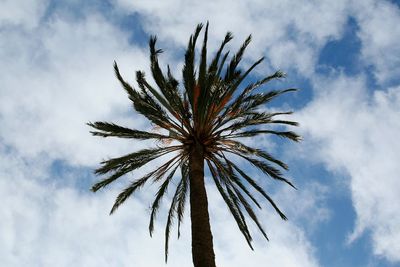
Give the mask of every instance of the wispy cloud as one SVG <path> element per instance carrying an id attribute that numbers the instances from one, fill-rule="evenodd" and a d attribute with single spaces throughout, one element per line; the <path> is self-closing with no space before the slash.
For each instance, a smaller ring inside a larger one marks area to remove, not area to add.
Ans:
<path id="1" fill-rule="evenodd" d="M 357 35 L 360 38 L 362 45 L 361 51 L 362 59 L 367 66 L 371 66 L 374 70 L 374 74 L 379 83 L 386 85 L 394 80 L 398 83 L 400 70 L 400 46 L 397 44 L 400 37 L 400 28 L 396 25 L 400 25 L 400 9 L 395 4 L 384 1 L 359 1 L 355 8 L 354 16 L 357 20 L 360 29 Z"/>
<path id="2" fill-rule="evenodd" d="M 341 73 L 328 78 L 317 79 L 315 86 L 326 87 L 326 92 L 319 94 L 302 112 L 299 117 L 304 133 L 309 141 L 308 153 L 314 160 L 325 163 L 329 169 L 341 172 L 350 176 L 350 186 L 354 207 L 357 214 L 356 228 L 349 238 L 353 240 L 358 237 L 366 230 L 371 230 L 375 253 L 384 256 L 393 261 L 399 261 L 400 248 L 397 244 L 400 239 L 399 234 L 400 217 L 398 212 L 400 200 L 398 188 L 400 188 L 398 156 L 400 152 L 400 147 L 397 141 L 397 134 L 400 130 L 400 87 L 395 87 L 384 90 L 375 91 L 372 95 L 366 90 L 365 78 L 361 77 L 347 77 Z"/>

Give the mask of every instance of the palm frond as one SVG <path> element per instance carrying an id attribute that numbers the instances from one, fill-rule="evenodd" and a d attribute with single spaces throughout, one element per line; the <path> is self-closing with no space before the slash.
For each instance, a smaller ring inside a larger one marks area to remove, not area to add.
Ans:
<path id="1" fill-rule="evenodd" d="M 185 181 L 184 177 L 182 177 L 175 191 L 175 193 L 172 199 L 167 218 L 167 221 L 165 231 L 165 262 L 167 262 L 168 256 L 169 245 L 170 229 L 173 223 L 174 218 L 176 213 L 176 207 L 178 203 L 178 199 L 183 189 Z"/>
<path id="2" fill-rule="evenodd" d="M 223 132 L 228 131 L 233 132 L 238 130 L 244 128 L 251 126 L 267 124 L 282 124 L 294 126 L 298 126 L 299 124 L 297 122 L 284 120 L 274 120 L 273 117 L 279 115 L 290 114 L 293 112 L 279 112 L 271 113 L 267 112 L 263 112 L 261 113 L 246 113 L 243 119 L 241 119 L 235 122 L 228 126 L 217 131 L 216 130 L 216 134 L 219 134 Z M 219 126 L 221 126 L 226 123 L 223 123 Z"/>
<path id="3" fill-rule="evenodd" d="M 158 54 L 163 53 L 162 49 L 156 49 L 155 44 L 156 46 L 157 37 L 155 36 L 151 36 L 149 41 L 150 55 L 150 69 L 151 69 L 154 80 L 166 98 L 168 98 L 168 95 L 165 89 L 166 87 L 166 83 L 165 78 L 162 72 L 158 62 Z"/>
<path id="4" fill-rule="evenodd" d="M 239 178 L 234 172 L 232 166 L 228 165 L 229 161 L 228 160 L 222 152 L 221 155 L 225 161 L 225 164 L 224 164 L 214 156 L 214 162 L 218 168 L 219 168 L 224 171 L 227 176 L 229 176 L 229 180 L 228 181 L 229 183 L 233 183 L 237 185 L 254 203 L 257 207 L 261 209 L 261 207 L 257 200 L 256 200 L 243 184 Z M 232 187 L 236 187 L 233 184 L 232 185 Z"/>
<path id="5" fill-rule="evenodd" d="M 187 161 L 183 161 L 181 167 L 181 174 L 182 184 L 181 189 L 178 195 L 177 213 L 178 221 L 178 239 L 180 236 L 180 227 L 183 220 L 184 213 L 187 195 L 189 182 L 189 168 L 188 163 Z"/>
<path id="6" fill-rule="evenodd" d="M 193 91 L 195 84 L 196 79 L 195 76 L 195 69 L 194 65 L 195 55 L 195 47 L 197 39 L 198 36 L 203 26 L 203 24 L 198 24 L 195 31 L 193 35 L 191 35 L 185 55 L 185 63 L 182 70 L 185 92 L 187 93 L 189 102 L 192 109 L 193 111 Z"/>
<path id="7" fill-rule="evenodd" d="M 143 72 L 137 71 L 136 74 L 137 84 L 141 87 L 143 92 L 149 91 L 162 106 L 167 109 L 169 113 L 173 115 L 176 119 L 180 120 L 182 119 L 178 114 L 171 106 L 165 98 L 154 88 L 146 81 L 145 77 Z M 156 123 L 158 117 L 157 112 L 161 113 L 163 121 L 164 121 L 164 125 L 159 125 L 165 129 L 165 120 L 167 123 L 167 127 L 171 127 L 184 135 L 184 130 L 166 114 L 166 112 L 152 99 L 148 93 L 146 99 L 148 102 L 148 107 L 151 107 L 156 112 L 150 115 L 152 115 L 150 119 Z M 141 110 L 147 107 L 142 105 Z M 150 113 L 146 112 L 147 113 L 142 114 L 146 116 Z M 135 109 L 140 112 L 136 107 L 135 104 Z"/>
<path id="8" fill-rule="evenodd" d="M 260 149 L 253 148 L 245 145 L 242 143 L 238 141 L 232 140 L 228 140 L 230 141 L 223 144 L 227 146 L 231 149 L 231 150 L 244 155 L 248 155 L 260 157 L 276 164 L 283 168 L 283 169 L 288 170 L 288 165 L 283 162 L 275 158 L 267 152 Z"/>
<path id="9" fill-rule="evenodd" d="M 182 149 L 182 146 L 174 146 L 162 147 L 151 149 L 143 149 L 137 152 L 131 153 L 121 157 L 113 158 L 101 162 L 102 166 L 94 171 L 97 174 L 105 174 L 109 172 L 121 169 L 127 167 L 132 167 L 135 169 L 140 167 L 151 161 L 156 158 L 166 154 L 177 150 Z"/>
<path id="10" fill-rule="evenodd" d="M 155 172 L 152 172 L 133 182 L 127 187 L 118 195 L 110 212 L 110 215 L 114 213 L 118 208 L 119 206 L 125 202 L 125 200 L 129 198 L 134 192 L 145 184 L 154 173 Z"/>
<path id="11" fill-rule="evenodd" d="M 222 80 L 221 72 L 222 74 L 223 68 L 228 57 L 230 53 L 230 51 L 227 51 L 224 55 L 221 61 L 217 70 L 217 77 L 221 78 Z"/>
<path id="12" fill-rule="evenodd" d="M 118 158 L 115 158 L 102 162 L 103 166 L 95 170 L 95 174 L 105 174 L 114 171 L 112 175 L 98 182 L 92 186 L 91 191 L 95 192 L 113 182 L 122 176 L 134 170 L 139 168 L 144 165 L 156 158 L 179 149 L 177 146 L 173 147 L 160 148 L 152 150 L 147 149 L 134 153 L 129 154 Z"/>
<path id="13" fill-rule="evenodd" d="M 290 89 L 280 90 L 275 90 L 265 93 L 261 93 L 249 95 L 250 96 L 245 97 L 241 103 L 241 107 L 243 110 L 245 112 L 253 110 L 263 104 L 265 104 L 276 98 L 277 96 L 290 92 L 294 92 L 298 90 L 294 88 L 288 88 Z"/>
<path id="14" fill-rule="evenodd" d="M 231 41 L 233 37 L 231 32 L 227 32 L 223 41 L 220 46 L 220 47 L 212 61 L 209 67 L 208 72 L 210 76 L 209 82 L 211 83 L 215 81 L 213 78 L 218 77 L 218 75 L 216 75 L 218 70 L 218 65 L 220 57 L 224 48 L 227 43 Z M 222 64 L 224 61 L 223 59 L 223 61 Z"/>
<path id="15" fill-rule="evenodd" d="M 219 92 L 218 91 L 214 92 L 213 100 L 214 99 L 216 99 L 215 104 L 216 107 L 212 111 L 216 114 L 220 113 L 220 111 L 224 109 L 227 104 L 231 99 L 234 93 L 239 86 L 240 84 L 255 67 L 261 63 L 264 59 L 265 58 L 262 58 L 257 61 L 242 75 L 241 76 L 238 72 L 237 78 L 233 81 L 226 82 L 225 80 L 226 85 L 227 83 L 226 90 Z"/>
<path id="16" fill-rule="evenodd" d="M 115 62 L 114 67 L 117 77 L 121 83 L 124 89 L 128 92 L 129 98 L 133 103 L 135 110 L 146 117 L 152 122 L 161 127 L 166 129 L 175 128 L 179 133 L 180 129 L 176 125 L 169 117 L 164 110 L 146 91 L 144 78 L 142 72 L 137 72 L 137 78 L 139 87 L 142 89 L 142 95 L 138 92 L 126 82 L 123 79 L 119 72 L 117 64 Z M 156 90 L 154 94 L 157 94 Z"/>
<path id="17" fill-rule="evenodd" d="M 251 218 L 256 224 L 260 231 L 267 240 L 269 240 L 267 235 L 265 231 L 261 225 L 256 215 L 251 206 L 243 196 L 238 189 L 232 186 L 232 189 L 234 189 L 234 191 L 239 199 L 241 204 L 243 205 L 246 211 Z"/>
<path id="18" fill-rule="evenodd" d="M 231 85 L 229 90 L 227 91 L 226 95 L 229 96 L 229 100 L 226 103 L 231 99 L 231 97 L 235 91 L 236 91 L 243 80 L 249 75 L 252 70 L 264 60 L 264 57 L 262 57 L 250 66 L 250 68 L 243 74 L 239 76 L 238 77 L 236 81 Z M 225 105 L 224 106 L 225 108 Z"/>
<path id="19" fill-rule="evenodd" d="M 119 71 L 118 65 L 117 64 L 115 60 L 114 62 L 114 68 L 115 74 L 117 78 L 120 82 L 122 85 L 124 89 L 128 94 L 129 100 L 130 98 L 133 102 L 138 96 L 138 94 L 131 85 L 124 80 L 121 75 Z"/>
<path id="20" fill-rule="evenodd" d="M 135 168 L 131 166 L 129 167 L 122 168 L 116 171 L 110 176 L 96 183 L 91 187 L 91 191 L 94 192 L 95 192 L 104 187 L 115 181 L 119 178 L 135 169 Z"/>
<path id="21" fill-rule="evenodd" d="M 298 142 L 302 140 L 300 136 L 294 132 L 290 131 L 282 131 L 264 130 L 246 130 L 248 131 L 239 132 L 234 134 L 230 134 L 222 137 L 229 139 L 231 138 L 250 137 L 256 136 L 260 134 L 272 134 L 283 138 L 287 138 L 296 142 Z"/>
<path id="22" fill-rule="evenodd" d="M 218 170 L 218 168 L 214 168 L 212 165 L 210 160 L 206 160 L 207 163 L 213 178 L 215 184 L 219 192 L 230 211 L 235 220 L 237 224 L 239 229 L 245 238 L 247 242 L 251 249 L 253 249 L 253 248 L 251 244 L 252 238 L 248 230 L 247 224 L 243 220 L 243 215 L 235 202 L 231 197 L 228 192 L 225 191 L 220 182 L 221 178 L 216 170 Z"/>
<path id="23" fill-rule="evenodd" d="M 274 79 L 277 79 L 285 77 L 284 73 L 280 71 L 278 71 L 273 74 L 274 75 L 270 75 L 262 79 L 248 85 L 246 87 L 240 94 L 225 107 L 223 112 L 220 117 L 226 118 L 225 117 L 228 113 L 231 114 L 237 114 L 243 107 L 241 106 L 245 97 L 249 95 L 252 91 L 258 88 L 268 82 Z"/>
<path id="24" fill-rule="evenodd" d="M 218 121 L 213 128 L 215 130 L 228 123 L 242 117 L 246 117 L 253 114 L 254 115 L 258 113 L 253 111 L 261 105 L 269 102 L 273 99 L 279 95 L 288 92 L 292 92 L 298 89 L 289 89 L 277 91 L 273 91 L 266 93 L 260 94 L 250 95 L 246 97 L 243 93 L 224 109 L 221 116 L 223 119 Z M 290 114 L 293 112 L 278 112 L 273 115 L 279 115 Z M 245 92 L 246 90 L 242 91 Z"/>
<path id="25" fill-rule="evenodd" d="M 279 170 L 264 162 L 256 159 L 245 156 L 239 153 L 235 153 L 236 154 L 245 159 L 249 162 L 254 166 L 261 170 L 261 171 L 269 176 L 274 179 L 282 181 L 286 183 L 295 189 L 297 189 L 290 181 L 283 177 L 281 172 Z M 234 153 L 233 151 L 227 150 L 227 152 L 229 152 Z"/>
<path id="26" fill-rule="evenodd" d="M 236 78 L 237 78 L 238 74 L 237 69 L 236 71 L 238 65 L 242 58 L 245 51 L 245 50 L 251 41 L 252 38 L 251 35 L 249 35 L 237 52 L 232 58 L 232 59 L 228 67 L 227 68 L 226 74 L 224 79 L 226 82 L 230 82 Z"/>
<path id="27" fill-rule="evenodd" d="M 150 58 L 152 75 L 156 83 L 164 97 L 165 98 L 161 98 L 162 101 L 166 100 L 171 108 L 170 112 L 172 112 L 173 116 L 180 120 L 181 119 L 178 114 L 182 113 L 183 105 L 179 93 L 177 86 L 179 83 L 172 76 L 169 66 L 167 75 L 168 79 L 166 79 L 159 65 L 158 60 L 158 54 L 164 52 L 160 49 L 156 49 L 156 44 L 157 38 L 154 36 L 152 36 L 149 41 L 150 53 Z M 149 88 L 149 90 L 153 93 L 154 88 Z M 157 96 L 158 100 L 161 96 Z M 149 86 L 145 84 L 147 88 Z"/>
<path id="28" fill-rule="evenodd" d="M 225 156 L 221 153 L 225 160 L 225 164 L 217 159 L 216 156 L 213 161 L 218 166 L 220 171 L 224 173 L 221 177 L 224 177 L 224 182 L 226 186 L 228 192 L 237 204 L 237 206 L 240 210 L 239 203 L 243 206 L 250 217 L 256 224 L 259 229 L 262 233 L 264 237 L 268 240 L 268 238 L 264 230 L 258 220 L 258 219 L 250 205 L 238 189 L 233 183 L 234 182 L 240 185 L 237 181 L 239 180 L 234 173 L 232 166 L 228 164 L 228 161 Z M 243 190 L 252 200 L 258 204 L 247 190 Z M 242 187 L 239 188 L 243 189 Z"/>
<path id="29" fill-rule="evenodd" d="M 160 187 L 158 191 L 154 200 L 151 208 L 152 210 L 150 218 L 149 229 L 150 235 L 151 237 L 154 230 L 154 220 L 156 216 L 161 200 L 164 196 L 167 191 L 169 185 L 174 175 L 176 170 L 179 166 L 179 165 L 172 170 Z"/>
<path id="30" fill-rule="evenodd" d="M 260 186 L 249 176 L 235 164 L 232 162 L 228 160 L 228 164 L 234 168 L 245 180 L 263 196 L 264 196 L 273 207 L 283 220 L 287 220 L 287 218 L 283 213 L 278 207 L 272 199 L 265 191 L 261 186 Z"/>
<path id="31" fill-rule="evenodd" d="M 102 122 L 98 122 L 92 123 L 88 122 L 87 125 L 99 131 L 89 131 L 95 136 L 108 137 L 112 137 L 129 138 L 145 140 L 146 139 L 171 139 L 171 137 L 160 134 L 147 132 L 138 130 L 131 129 L 126 127 L 123 127 L 113 123 Z"/>
<path id="32" fill-rule="evenodd" d="M 199 118 L 200 122 L 203 120 L 204 116 L 204 111 L 206 99 L 208 95 L 207 80 L 207 50 L 208 28 L 209 24 L 208 21 L 205 28 L 203 44 L 200 59 L 199 68 L 198 81 L 198 85 L 200 89 L 198 100 L 194 99 L 197 101 L 199 107 L 198 110 Z"/>

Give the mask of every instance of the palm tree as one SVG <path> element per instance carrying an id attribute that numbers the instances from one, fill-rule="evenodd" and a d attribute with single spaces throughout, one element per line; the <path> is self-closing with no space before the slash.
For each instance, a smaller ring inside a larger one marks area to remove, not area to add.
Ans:
<path id="1" fill-rule="evenodd" d="M 253 128 L 262 125 L 297 125 L 296 122 L 276 119 L 276 115 L 291 114 L 291 112 L 262 112 L 257 109 L 283 93 L 295 91 L 295 89 L 275 90 L 264 93 L 255 93 L 256 89 L 274 79 L 282 78 L 286 75 L 280 71 L 243 87 L 242 83 L 252 70 L 263 61 L 263 57 L 245 71 L 238 70 L 238 65 L 251 39 L 250 35 L 227 65 L 228 52 L 223 52 L 225 46 L 232 38 L 232 34 L 228 32 L 213 59 L 207 65 L 207 46 L 208 26 L 207 22 L 197 72 L 195 68 L 195 45 L 203 25 L 199 24 L 189 40 L 182 72 L 183 76 L 183 88 L 172 75 L 169 66 L 165 75 L 159 66 L 158 57 L 162 50 L 156 48 L 156 37 L 151 37 L 149 42 L 150 52 L 151 72 L 158 89 L 148 83 L 143 72 L 137 70 L 136 79 L 139 89 L 136 89 L 123 79 L 115 62 L 114 66 L 115 74 L 127 93 L 136 111 L 144 116 L 158 128 L 164 130 L 150 132 L 127 128 L 112 123 L 104 122 L 87 123 L 96 130 L 90 132 L 97 136 L 157 140 L 159 145 L 154 148 L 145 149 L 123 156 L 103 161 L 95 173 L 99 175 L 110 175 L 93 185 L 91 190 L 95 192 L 155 159 L 170 154 L 171 158 L 151 172 L 133 181 L 118 195 L 110 213 L 111 214 L 137 190 L 149 181 L 159 182 L 160 186 L 151 207 L 149 230 L 151 236 L 154 228 L 154 221 L 162 199 L 167 193 L 168 187 L 172 184 L 176 185 L 168 213 L 165 234 L 165 260 L 167 261 L 170 231 L 173 221 L 177 218 L 178 238 L 184 214 L 186 201 L 189 192 L 193 263 L 195 267 L 215 267 L 215 258 L 209 217 L 204 175 L 204 163 L 208 166 L 212 179 L 250 247 L 252 239 L 246 221 L 245 213 L 255 222 L 264 237 L 269 240 L 253 209 L 253 205 L 262 208 L 249 189 L 251 188 L 265 198 L 283 219 L 287 219 L 271 198 L 258 183 L 237 165 L 228 155 L 236 155 L 272 178 L 286 183 L 293 187 L 292 183 L 282 176 L 280 168 L 287 170 L 287 165 L 261 149 L 250 147 L 237 140 L 240 138 L 251 137 L 263 134 L 272 135 L 299 141 L 300 137 L 292 131 L 278 130 L 282 128 L 263 129 Z M 181 174 L 175 183 L 171 183 L 178 168 Z"/>

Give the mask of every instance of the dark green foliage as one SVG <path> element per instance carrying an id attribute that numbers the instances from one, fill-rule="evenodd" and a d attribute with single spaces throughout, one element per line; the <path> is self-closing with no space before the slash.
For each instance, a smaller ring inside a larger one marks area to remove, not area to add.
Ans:
<path id="1" fill-rule="evenodd" d="M 140 139 L 155 139 L 160 146 L 150 149 L 145 149 L 120 157 L 104 160 L 95 172 L 100 175 L 110 175 L 91 187 L 94 192 L 100 189 L 157 158 L 167 155 L 173 155 L 171 159 L 143 177 L 134 180 L 118 195 L 110 213 L 112 213 L 137 190 L 150 180 L 160 184 L 151 208 L 149 231 L 151 236 L 154 230 L 154 222 L 162 200 L 168 193 L 168 189 L 175 185 L 167 218 L 165 233 L 165 256 L 167 260 L 170 230 L 176 218 L 179 237 L 190 185 L 189 154 L 194 143 L 200 144 L 204 152 L 204 157 L 214 182 L 223 199 L 250 247 L 252 239 L 246 219 L 248 217 L 254 222 L 264 237 L 268 239 L 267 235 L 257 217 L 253 207 L 262 207 L 253 193 L 257 192 L 269 202 L 283 220 L 287 219 L 264 189 L 238 166 L 229 159 L 228 155 L 234 154 L 275 180 L 282 181 L 293 187 L 292 183 L 284 177 L 281 170 L 287 170 L 288 166 L 264 150 L 248 146 L 237 140 L 242 137 L 251 137 L 263 134 L 273 135 L 295 141 L 300 141 L 300 136 L 293 132 L 273 129 L 260 129 L 251 127 L 278 125 L 289 126 L 298 126 L 296 122 L 275 118 L 282 115 L 289 115 L 293 112 L 262 112 L 258 110 L 277 97 L 287 93 L 296 91 L 296 89 L 273 90 L 255 93 L 255 90 L 275 79 L 285 78 L 285 73 L 278 71 L 246 86 L 241 85 L 255 67 L 262 62 L 262 58 L 251 65 L 249 69 L 243 71 L 237 68 L 251 39 L 250 35 L 235 54 L 228 61 L 229 52 L 224 52 L 224 48 L 232 38 L 232 33 L 227 33 L 219 48 L 208 65 L 207 57 L 208 23 L 206 24 L 198 66 L 195 66 L 196 58 L 195 52 L 196 42 L 204 25 L 199 24 L 188 42 L 182 74 L 183 83 L 181 87 L 167 66 L 166 75 L 161 68 L 158 57 L 163 51 L 156 47 L 156 37 L 151 37 L 149 42 L 150 52 L 150 68 L 156 87 L 151 86 L 141 71 L 136 71 L 137 90 L 123 79 L 115 62 L 114 66 L 115 74 L 132 103 L 135 110 L 149 120 L 155 127 L 163 129 L 167 134 L 157 132 L 136 130 L 106 122 L 87 123 L 94 129 L 91 133 L 96 136 Z M 176 175 L 179 167 L 181 175 Z"/>

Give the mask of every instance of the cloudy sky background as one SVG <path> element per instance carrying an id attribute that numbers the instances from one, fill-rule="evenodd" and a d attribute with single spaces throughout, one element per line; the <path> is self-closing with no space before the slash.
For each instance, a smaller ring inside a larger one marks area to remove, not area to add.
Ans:
<path id="1" fill-rule="evenodd" d="M 294 87 L 302 88 L 298 93 L 285 96 L 274 103 L 274 108 L 293 109 L 304 141 L 299 144 L 286 143 L 273 139 L 261 139 L 259 144 L 287 161 L 291 167 L 288 175 L 300 190 L 294 191 L 282 184 L 260 180 L 290 218 L 285 223 L 267 206 L 258 214 L 272 241 L 266 242 L 255 232 L 255 252 L 249 249 L 214 188 L 208 186 L 217 263 L 219 267 L 238 266 L 338 266 L 400 266 L 400 144 L 398 137 L 400 125 L 400 8 L 396 1 L 236 1 L 142 1 L 120 0 L 98 1 L 24 1 L 0 0 L 0 194 L 2 201 L 0 212 L 0 266 L 165 266 L 163 255 L 165 212 L 159 214 L 154 237 L 150 238 L 147 231 L 149 208 L 156 186 L 148 187 L 131 199 L 113 216 L 107 216 L 117 192 L 130 180 L 155 166 L 156 162 L 108 189 L 96 194 L 89 192 L 90 185 L 99 178 L 91 173 L 100 160 L 151 145 L 152 143 L 101 139 L 90 136 L 85 122 L 101 120 L 113 121 L 135 128 L 148 129 L 148 123 L 132 111 L 129 101 L 114 77 L 112 70 L 113 59 L 118 62 L 123 76 L 133 81 L 133 71 L 149 69 L 147 41 L 151 34 L 157 34 L 160 46 L 165 50 L 160 60 L 163 65 L 169 64 L 179 78 L 183 54 L 188 38 L 197 23 L 210 21 L 209 50 L 214 52 L 226 31 L 233 31 L 235 38 L 230 46 L 234 51 L 249 34 L 253 33 L 253 40 L 243 63 L 244 67 L 263 55 L 268 59 L 257 70 L 252 78 L 281 69 L 288 73 L 288 79 L 270 84 L 264 89 Z M 168 266 L 190 266 L 190 223 L 186 217 L 182 239 L 177 240 L 174 231 Z"/>

